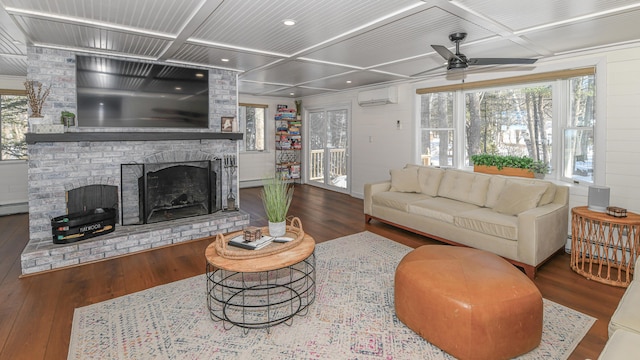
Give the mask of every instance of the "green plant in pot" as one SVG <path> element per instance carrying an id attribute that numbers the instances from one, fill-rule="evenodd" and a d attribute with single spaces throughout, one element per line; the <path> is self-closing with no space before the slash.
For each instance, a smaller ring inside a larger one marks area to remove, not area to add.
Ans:
<path id="1" fill-rule="evenodd" d="M 75 126 L 75 119 L 76 115 L 72 112 L 66 111 L 62 111 L 61 114 L 61 121 L 66 127 Z"/>
<path id="2" fill-rule="evenodd" d="M 544 176 L 550 172 L 550 167 L 548 163 L 540 160 L 535 160 L 537 161 L 533 161 L 529 168 L 534 174 L 535 178 L 544 178 Z"/>
<path id="3" fill-rule="evenodd" d="M 270 236 L 283 236 L 286 232 L 286 216 L 292 200 L 294 189 L 292 185 L 288 183 L 281 177 L 277 176 L 263 180 L 263 187 L 261 191 L 261 198 L 269 223 L 269 232 Z"/>

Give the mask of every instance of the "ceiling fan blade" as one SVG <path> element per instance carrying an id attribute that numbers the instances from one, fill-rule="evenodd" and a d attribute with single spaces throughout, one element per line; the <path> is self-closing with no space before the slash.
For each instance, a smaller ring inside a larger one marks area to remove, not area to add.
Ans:
<path id="1" fill-rule="evenodd" d="M 412 77 L 419 77 L 425 75 L 429 73 L 438 70 L 443 69 L 447 66 L 445 65 L 440 65 L 440 66 L 429 69 L 409 76 Z"/>
<path id="2" fill-rule="evenodd" d="M 449 60 L 452 58 L 458 58 L 458 56 L 445 47 L 440 45 L 431 45 L 432 48 L 441 55 L 444 59 Z"/>
<path id="3" fill-rule="evenodd" d="M 493 65 L 514 64 L 531 64 L 535 63 L 538 59 L 522 58 L 477 58 L 473 59 L 468 59 L 467 63 L 470 65 Z"/>

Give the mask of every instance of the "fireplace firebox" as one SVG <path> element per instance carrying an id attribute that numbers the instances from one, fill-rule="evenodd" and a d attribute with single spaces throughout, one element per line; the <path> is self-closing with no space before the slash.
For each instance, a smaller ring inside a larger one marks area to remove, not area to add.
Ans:
<path id="1" fill-rule="evenodd" d="M 219 158 L 214 160 L 139 164 L 122 164 L 122 192 L 122 225 L 146 224 L 214 213 L 222 209 L 221 193 L 222 189 L 221 178 L 221 162 Z"/>

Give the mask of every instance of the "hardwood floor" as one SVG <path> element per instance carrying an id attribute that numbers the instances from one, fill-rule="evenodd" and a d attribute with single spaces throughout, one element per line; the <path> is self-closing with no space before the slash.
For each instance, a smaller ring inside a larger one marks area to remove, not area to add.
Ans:
<path id="1" fill-rule="evenodd" d="M 74 309 L 141 290 L 204 273 L 205 268 L 204 249 L 214 238 L 202 239 L 183 244 L 73 268 L 20 278 L 20 255 L 28 239 L 28 215 L 23 214 L 0 217 L 0 359 L 66 359 Z M 606 343 L 608 322 L 625 289 L 593 282 L 573 272 L 569 266 L 569 255 L 561 254 L 556 256 L 539 270 L 535 283 L 546 298 L 590 315 L 598 319 L 569 359 L 596 359 Z M 306 185 L 297 185 L 290 213 L 301 218 L 304 229 L 320 242 L 367 230 L 413 247 L 438 242 L 373 221 L 365 225 L 362 200 Z M 240 190 L 241 208 L 251 214 L 252 225 L 263 226 L 267 224 L 259 197 L 259 187 Z"/>

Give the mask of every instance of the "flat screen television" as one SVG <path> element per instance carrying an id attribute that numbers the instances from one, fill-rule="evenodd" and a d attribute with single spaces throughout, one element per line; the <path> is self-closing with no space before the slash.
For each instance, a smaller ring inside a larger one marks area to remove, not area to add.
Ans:
<path id="1" fill-rule="evenodd" d="M 162 128 L 209 128 L 209 90 L 207 70 L 181 67 L 90 56 L 76 55 L 77 116 L 78 127 Z"/>

